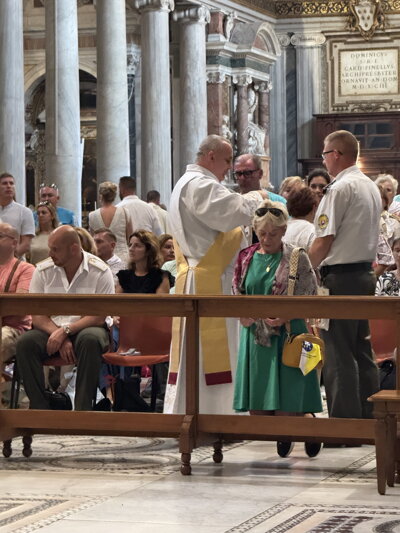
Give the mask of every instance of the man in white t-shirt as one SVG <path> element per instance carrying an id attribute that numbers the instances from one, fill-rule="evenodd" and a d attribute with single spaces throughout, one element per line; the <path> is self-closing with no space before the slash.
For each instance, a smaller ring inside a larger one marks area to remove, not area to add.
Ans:
<path id="1" fill-rule="evenodd" d="M 16 255 L 20 257 L 29 252 L 32 238 L 35 234 L 35 226 L 32 212 L 26 207 L 18 203 L 14 200 L 15 196 L 15 184 L 13 176 L 8 173 L 4 173 L 0 175 L 0 217 L 3 222 L 11 225 L 19 233 L 19 242 L 16 251 Z"/>
<path id="2" fill-rule="evenodd" d="M 75 410 L 91 410 L 98 383 L 98 379 L 102 361 L 102 355 L 109 346 L 109 335 L 105 325 L 105 316 L 70 316 L 60 315 L 54 316 L 36 315 L 32 317 L 34 329 L 21 335 L 17 341 L 16 354 L 18 366 L 30 403 L 30 409 L 49 409 L 48 401 L 46 397 L 42 361 L 57 354 L 64 360 L 66 365 L 77 364 L 77 373 L 75 403 Z M 50 257 L 36 265 L 36 269 L 31 282 L 29 292 L 43 294 L 111 294 L 115 292 L 112 274 L 108 266 L 99 258 L 82 250 L 78 234 L 70 225 L 64 225 L 57 228 L 50 234 L 48 242 Z"/>
<path id="3" fill-rule="evenodd" d="M 158 236 L 162 234 L 162 230 L 156 213 L 152 206 L 141 200 L 136 194 L 136 180 L 128 175 L 119 179 L 119 192 L 121 200 L 117 205 L 117 207 L 124 206 L 131 216 L 133 231 L 144 230 L 152 232 Z"/>
<path id="4" fill-rule="evenodd" d="M 115 234 L 107 228 L 100 228 L 95 231 L 93 236 L 97 250 L 97 255 L 108 265 L 112 272 L 115 284 L 117 282 L 117 272 L 126 269 L 127 265 L 114 252 L 117 240 Z"/>
<path id="5" fill-rule="evenodd" d="M 163 233 L 168 233 L 167 222 L 167 212 L 160 204 L 161 197 L 159 192 L 156 190 L 152 190 L 147 193 L 147 198 L 146 196 L 147 203 L 153 207 L 158 217 L 161 229 L 162 229 Z"/>
<path id="6" fill-rule="evenodd" d="M 320 266 L 323 285 L 334 295 L 375 295 L 375 279 L 372 266 L 377 250 L 380 215 L 382 208 L 380 193 L 376 185 L 356 165 L 358 154 L 358 141 L 351 133 L 343 130 L 334 132 L 326 137 L 322 154 L 325 165 L 330 175 L 335 178 L 326 189 L 326 193 L 320 203 L 315 217 L 316 237 L 308 252 L 314 267 Z M 326 344 L 326 358 L 323 370 L 324 383 L 326 390 L 329 415 L 333 417 L 352 418 L 372 418 L 372 404 L 366 399 L 379 389 L 377 368 L 373 358 L 369 336 L 369 327 L 368 320 L 335 320 L 330 320 L 329 330 L 322 333 Z"/>

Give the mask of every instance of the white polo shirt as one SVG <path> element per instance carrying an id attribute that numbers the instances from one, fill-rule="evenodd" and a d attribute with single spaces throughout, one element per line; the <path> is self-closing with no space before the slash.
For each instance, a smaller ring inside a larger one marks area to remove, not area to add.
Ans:
<path id="1" fill-rule="evenodd" d="M 377 248 L 379 232 L 380 214 L 382 210 L 382 202 L 378 187 L 355 165 L 346 169 L 337 175 L 335 180 L 329 185 L 317 211 L 314 222 L 316 229 L 316 237 L 335 236 L 331 249 L 321 265 L 328 265 L 364 262 L 371 262 L 375 259 Z"/>
<path id="2" fill-rule="evenodd" d="M 99 258 L 89 253 L 83 251 L 83 259 L 71 283 L 68 282 L 64 268 L 55 266 L 52 259 L 48 258 L 38 263 L 32 278 L 29 290 L 30 293 L 49 294 L 115 294 L 113 275 L 108 265 Z M 79 320 L 82 316 L 72 316 L 59 315 L 50 317 L 55 324 L 60 327 Z"/>
<path id="3" fill-rule="evenodd" d="M 117 204 L 117 208 L 122 206 L 130 213 L 133 231 L 144 230 L 152 232 L 158 236 L 162 234 L 162 230 L 158 218 L 157 214 L 152 206 L 143 201 L 137 195 L 130 195 L 125 197 L 122 201 Z"/>

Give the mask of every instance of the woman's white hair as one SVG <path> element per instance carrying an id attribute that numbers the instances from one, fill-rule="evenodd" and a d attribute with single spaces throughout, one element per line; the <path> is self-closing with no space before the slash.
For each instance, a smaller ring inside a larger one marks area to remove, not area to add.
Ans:
<path id="1" fill-rule="evenodd" d="M 375 180 L 375 184 L 378 186 L 384 184 L 385 182 L 389 182 L 393 185 L 392 186 L 395 193 L 396 195 L 398 187 L 398 182 L 392 175 L 388 174 L 379 174 Z"/>
<path id="2" fill-rule="evenodd" d="M 266 200 L 258 206 L 257 213 L 258 209 L 265 208 L 273 208 L 278 210 L 282 213 L 278 216 L 276 216 L 268 210 L 264 215 L 260 216 L 255 214 L 252 221 L 253 227 L 256 232 L 267 225 L 270 225 L 276 227 L 286 227 L 289 217 L 287 210 L 284 204 L 280 202 L 275 202 L 270 200 Z"/>

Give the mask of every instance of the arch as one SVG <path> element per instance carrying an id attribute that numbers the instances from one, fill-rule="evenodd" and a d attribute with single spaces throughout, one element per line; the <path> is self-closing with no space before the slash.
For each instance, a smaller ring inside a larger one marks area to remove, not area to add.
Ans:
<path id="1" fill-rule="evenodd" d="M 254 47 L 264 51 L 272 55 L 277 56 L 281 55 L 281 48 L 277 37 L 271 24 L 266 22 L 257 22 L 249 24 L 242 22 L 238 22 L 235 26 L 232 32 L 230 41 L 235 44 L 241 45 L 250 48 Z"/>

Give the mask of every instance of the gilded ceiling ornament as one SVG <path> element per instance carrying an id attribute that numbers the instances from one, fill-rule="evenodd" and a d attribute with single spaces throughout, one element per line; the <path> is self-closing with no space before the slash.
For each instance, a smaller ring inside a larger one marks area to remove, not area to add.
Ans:
<path id="1" fill-rule="evenodd" d="M 377 29 L 385 30 L 385 17 L 383 12 L 383 8 L 381 4 L 381 0 L 349 0 L 349 15 L 347 25 L 347 29 L 351 31 L 358 31 L 365 40 L 370 40 L 373 36 Z"/>

